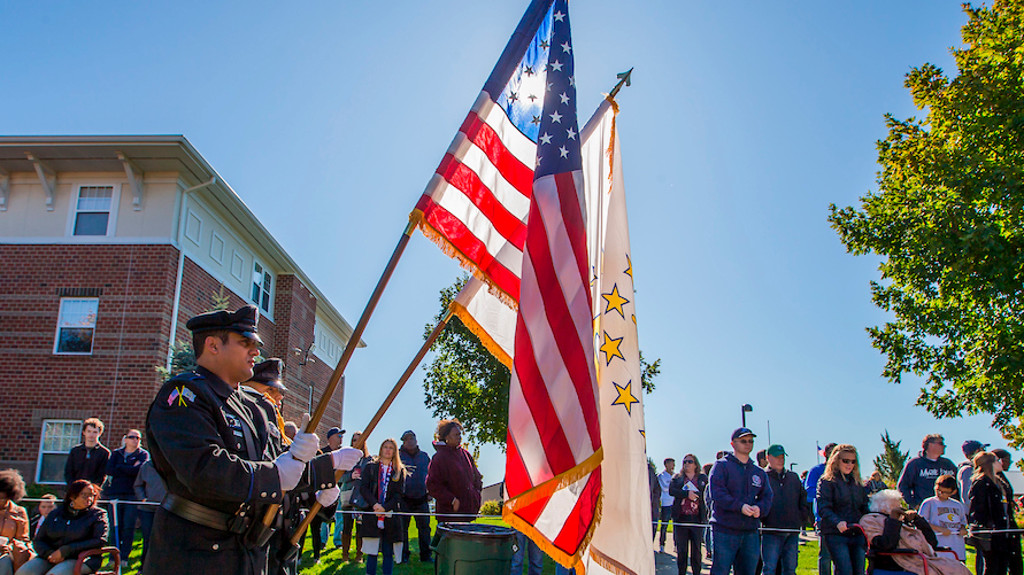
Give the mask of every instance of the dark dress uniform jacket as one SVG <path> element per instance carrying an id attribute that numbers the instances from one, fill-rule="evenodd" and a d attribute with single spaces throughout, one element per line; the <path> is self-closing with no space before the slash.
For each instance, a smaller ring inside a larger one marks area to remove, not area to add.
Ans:
<path id="1" fill-rule="evenodd" d="M 259 521 L 268 504 L 282 504 L 283 496 L 278 473 L 273 463 L 266 416 L 247 394 L 230 386 L 210 371 L 198 366 L 195 371 L 181 374 L 164 383 L 150 408 L 146 425 L 147 436 L 154 465 L 165 481 L 169 493 L 226 514 L 234 514 L 244 502 L 253 506 L 250 511 Z M 247 548 L 240 535 L 191 522 L 160 507 L 156 512 L 150 544 L 143 570 L 144 575 L 171 573 L 265 574 L 267 570 L 267 548 Z M 329 457 L 312 462 L 299 489 L 308 489 L 308 484 L 333 486 L 333 467 Z"/>

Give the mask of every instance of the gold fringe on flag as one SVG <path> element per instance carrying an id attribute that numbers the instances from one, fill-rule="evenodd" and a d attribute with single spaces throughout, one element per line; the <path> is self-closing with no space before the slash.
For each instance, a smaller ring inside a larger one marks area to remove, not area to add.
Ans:
<path id="1" fill-rule="evenodd" d="M 582 554 L 589 546 L 596 528 L 602 517 L 603 503 L 603 493 L 600 493 L 596 504 L 594 519 L 575 554 L 571 555 L 564 552 L 532 525 L 506 509 L 503 513 L 502 519 L 515 529 L 521 532 L 534 541 L 544 553 L 563 566 L 570 569 L 575 568 L 578 575 L 584 575 L 585 569 L 582 560 Z"/>
<path id="2" fill-rule="evenodd" d="M 573 484 L 598 468 L 603 458 L 603 446 L 580 464 L 524 492 L 518 496 L 506 501 L 503 508 L 502 517 L 505 522 L 525 534 L 553 559 L 567 568 L 582 567 L 581 560 L 582 552 L 587 548 L 601 517 L 603 502 L 603 490 L 599 493 L 594 518 L 575 554 L 571 555 L 560 549 L 537 529 L 514 513 L 518 510 L 549 496 L 556 492 Z"/>
<path id="3" fill-rule="evenodd" d="M 594 560 L 597 563 L 615 575 L 638 575 L 635 571 L 631 570 L 621 563 L 608 556 L 591 545 L 589 550 L 589 554 Z"/>
<path id="4" fill-rule="evenodd" d="M 465 307 L 453 301 L 450 306 L 452 313 L 459 318 L 469 331 L 479 339 L 481 343 L 494 357 L 511 370 L 512 368 L 512 359 L 501 346 L 496 343 L 486 331 L 480 325 Z"/>
<path id="5" fill-rule="evenodd" d="M 510 308 L 514 310 L 518 309 L 518 303 L 513 297 L 496 286 L 478 267 L 473 261 L 460 250 L 450 243 L 444 235 L 427 223 L 421 210 L 415 208 L 409 215 L 410 222 L 422 232 L 425 237 L 436 244 L 443 253 L 457 261 L 459 265 L 471 273 L 486 284 L 490 292 Z"/>

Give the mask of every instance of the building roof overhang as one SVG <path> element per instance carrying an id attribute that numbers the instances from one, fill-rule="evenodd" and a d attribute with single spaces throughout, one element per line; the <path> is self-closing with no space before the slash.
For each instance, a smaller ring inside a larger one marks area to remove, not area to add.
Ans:
<path id="1" fill-rule="evenodd" d="M 35 160 L 56 172 L 125 172 L 123 156 L 142 172 L 177 172 L 186 189 L 214 180 L 212 184 L 199 188 L 194 192 L 213 205 L 239 232 L 245 234 L 273 260 L 275 268 L 286 274 L 295 274 L 317 299 L 319 311 L 347 341 L 353 334 L 352 327 L 256 217 L 236 192 L 196 150 L 183 135 L 111 135 L 107 136 L 0 136 L 0 171 L 10 174 L 17 172 L 35 172 Z M 364 348 L 366 343 L 360 339 L 359 346 Z"/>

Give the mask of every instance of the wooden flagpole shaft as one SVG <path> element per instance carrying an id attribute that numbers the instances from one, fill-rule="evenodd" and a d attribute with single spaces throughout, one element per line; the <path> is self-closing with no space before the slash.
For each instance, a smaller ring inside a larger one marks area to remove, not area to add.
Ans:
<path id="1" fill-rule="evenodd" d="M 361 434 L 354 447 L 362 449 L 367 439 L 425 356 L 454 313 L 449 306 L 449 310 L 443 319 L 439 321 L 405 371 L 393 387 L 391 391 Z M 322 506 L 319 502 L 315 502 L 291 538 L 292 545 L 297 546 L 304 535 L 307 528 Z M 335 481 L 339 480 L 343 472 L 335 472 Z"/>
<path id="2" fill-rule="evenodd" d="M 327 408 L 330 400 L 343 376 L 348 363 L 358 344 L 373 312 L 388 282 L 394 271 L 415 228 L 415 224 L 411 220 L 399 240 L 384 271 L 381 276 L 355 327 L 319 401 L 304 431 L 308 433 L 315 431 Z M 270 527 L 279 510 L 280 505 L 270 505 L 262 521 L 265 526 Z"/>

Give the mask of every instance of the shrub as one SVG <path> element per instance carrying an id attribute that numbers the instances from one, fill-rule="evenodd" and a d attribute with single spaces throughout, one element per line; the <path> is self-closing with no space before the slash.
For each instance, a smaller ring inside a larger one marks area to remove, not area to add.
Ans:
<path id="1" fill-rule="evenodd" d="M 485 502 L 481 505 L 480 512 L 481 515 L 491 515 L 500 516 L 502 511 L 502 503 L 497 500 L 491 500 Z"/>

